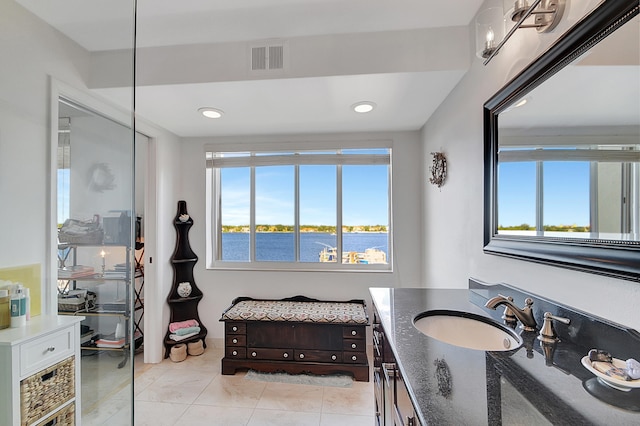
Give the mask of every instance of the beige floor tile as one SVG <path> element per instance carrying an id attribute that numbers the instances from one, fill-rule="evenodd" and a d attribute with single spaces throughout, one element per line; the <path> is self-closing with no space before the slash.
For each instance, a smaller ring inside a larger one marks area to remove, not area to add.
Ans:
<path id="1" fill-rule="evenodd" d="M 252 415 L 247 426 L 319 426 L 320 422 L 320 413 L 297 412 L 282 410 L 275 410 L 255 409 Z"/>
<path id="2" fill-rule="evenodd" d="M 326 387 L 323 398 L 322 409 L 322 413 L 344 414 L 370 416 L 374 411 L 374 405 L 373 386 L 368 382 L 354 382 L 353 388 L 330 388 Z"/>
<path id="3" fill-rule="evenodd" d="M 189 404 L 193 403 L 196 399 L 212 380 L 210 376 L 197 371 L 183 370 L 168 370 L 156 380 L 135 396 L 135 401 L 150 401 Z"/>
<path id="4" fill-rule="evenodd" d="M 320 412 L 322 407 L 323 391 L 323 387 L 318 386 L 300 385 L 296 385 L 280 383 L 267 383 L 266 387 L 256 408 L 260 409 L 285 410 L 300 412 Z"/>
<path id="5" fill-rule="evenodd" d="M 156 402 L 136 401 L 135 406 L 135 426 L 172 426 L 178 424 L 178 420 L 190 405 L 184 404 L 176 404 L 160 402 Z M 106 424 L 113 426 L 127 425 L 129 423 L 120 423 L 120 421 L 128 421 L 127 417 L 121 418 L 114 417 Z"/>
<path id="6" fill-rule="evenodd" d="M 343 414 L 321 413 L 320 426 L 369 426 L 374 425 L 374 416 L 349 415 Z"/>
<path id="7" fill-rule="evenodd" d="M 121 411 L 125 411 L 129 414 L 131 409 L 131 404 L 125 403 L 122 400 L 109 399 L 102 401 L 98 404 L 90 411 L 83 410 L 82 421 L 82 426 L 99 426 L 109 424 L 108 421 L 113 418 L 130 418 L 130 414 L 125 416 Z"/>
<path id="8" fill-rule="evenodd" d="M 197 398 L 194 403 L 196 404 L 218 406 L 241 408 L 255 408 L 266 386 L 265 383 L 247 381 L 241 376 L 227 376 L 217 375 Z"/>
<path id="9" fill-rule="evenodd" d="M 254 410 L 243 408 L 223 407 L 200 405 L 195 404 L 190 406 L 180 418 L 177 424 L 187 426 L 246 426 Z"/>

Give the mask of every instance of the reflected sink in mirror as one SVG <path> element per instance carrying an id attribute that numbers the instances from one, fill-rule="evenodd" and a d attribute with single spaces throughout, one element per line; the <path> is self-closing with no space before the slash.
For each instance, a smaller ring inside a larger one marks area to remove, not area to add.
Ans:
<path id="1" fill-rule="evenodd" d="M 455 346 L 484 351 L 510 351 L 519 348 L 523 343 L 522 338 L 513 330 L 489 318 L 466 312 L 443 310 L 433 310 L 417 315 L 414 321 L 414 327 L 427 336 Z"/>

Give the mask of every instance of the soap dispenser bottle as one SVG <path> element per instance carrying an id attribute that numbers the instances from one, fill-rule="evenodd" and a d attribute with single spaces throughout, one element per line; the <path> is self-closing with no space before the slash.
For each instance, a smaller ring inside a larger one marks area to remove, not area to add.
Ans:
<path id="1" fill-rule="evenodd" d="M 11 327 L 14 328 L 21 327 L 26 325 L 26 299 L 23 288 L 20 284 L 14 290 L 11 296 Z"/>

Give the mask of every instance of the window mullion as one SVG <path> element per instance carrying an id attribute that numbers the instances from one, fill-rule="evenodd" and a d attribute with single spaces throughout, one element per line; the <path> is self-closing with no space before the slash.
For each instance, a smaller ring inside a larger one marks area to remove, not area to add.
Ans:
<path id="1" fill-rule="evenodd" d="M 295 262 L 300 262 L 300 175 L 300 166 L 295 164 L 294 169 L 294 235 L 294 249 L 295 257 L 294 255 Z"/>
<path id="2" fill-rule="evenodd" d="M 337 255 L 336 263 L 342 265 L 342 252 L 343 248 L 342 225 L 343 221 L 342 212 L 342 165 L 337 165 L 336 168 L 336 225 L 336 234 L 337 244 L 336 257 Z"/>
<path id="3" fill-rule="evenodd" d="M 255 263 L 256 257 L 256 221 L 255 217 L 256 211 L 255 201 L 256 199 L 256 184 L 255 180 L 256 176 L 256 172 L 255 167 L 251 167 L 250 170 L 250 261 Z"/>
<path id="4" fill-rule="evenodd" d="M 536 164 L 536 230 L 538 235 L 543 235 L 544 231 L 544 224 L 543 226 L 544 217 L 544 166 L 542 161 L 537 161 Z"/>

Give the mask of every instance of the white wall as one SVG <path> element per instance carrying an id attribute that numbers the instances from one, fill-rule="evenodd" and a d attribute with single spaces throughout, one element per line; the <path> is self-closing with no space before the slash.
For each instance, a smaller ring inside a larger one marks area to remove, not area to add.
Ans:
<path id="1" fill-rule="evenodd" d="M 393 139 L 392 172 L 395 250 L 393 273 L 341 272 L 320 273 L 316 272 L 240 271 L 206 270 L 205 265 L 205 144 L 229 143 L 233 138 L 217 139 L 186 139 L 181 142 L 180 152 L 182 168 L 179 198 L 186 201 L 188 210 L 195 223 L 190 232 L 190 240 L 192 248 L 199 258 L 194 270 L 195 284 L 205 293 L 199 307 L 200 318 L 209 331 L 209 337 L 222 338 L 223 328 L 219 320 L 222 313 L 230 304 L 233 299 L 239 296 L 278 298 L 300 295 L 328 300 L 369 299 L 368 288 L 373 286 L 392 287 L 397 286 L 414 287 L 420 285 L 420 265 L 422 261 L 420 250 L 420 202 L 422 182 L 421 150 L 418 132 L 399 132 L 395 133 L 328 135 L 309 135 L 299 136 L 299 140 L 314 141 L 385 139 Z M 234 138 L 238 141 L 261 143 L 267 141 L 290 140 L 297 138 L 288 135 L 281 137 L 274 136 L 268 137 Z M 174 204 L 168 212 L 162 212 L 170 219 L 161 225 L 163 231 L 170 228 L 173 234 L 172 220 L 178 207 Z"/>
<path id="2" fill-rule="evenodd" d="M 0 72 L 0 268 L 32 264 L 42 264 L 42 286 L 53 286 L 50 277 L 55 266 L 55 257 L 49 262 L 49 254 L 52 249 L 48 236 L 53 233 L 50 215 L 49 195 L 50 184 L 50 115 L 51 77 L 73 86 L 79 90 L 86 90 L 86 82 L 89 66 L 89 56 L 86 51 L 12 1 L 2 1 L 0 5 L 0 53 L 2 60 Z M 49 310 L 55 302 L 42 297 L 43 312 Z"/>
<path id="3" fill-rule="evenodd" d="M 534 30 L 518 30 L 494 59 L 486 67 L 476 58 L 469 71 L 423 128 L 422 135 L 424 163 L 431 163 L 429 152 L 443 150 L 448 157 L 449 173 L 446 183 L 440 190 L 430 185 L 424 187 L 423 247 L 425 260 L 422 264 L 423 283 L 427 287 L 465 288 L 468 284 L 468 278 L 473 277 L 489 282 L 505 282 L 585 311 L 640 330 L 640 315 L 636 312 L 640 302 L 640 284 L 502 257 L 483 254 L 483 138 L 482 105 L 509 80 L 546 49 L 555 39 L 599 3 L 594 0 L 570 0 L 565 17 L 554 33 L 538 35 Z M 487 1 L 483 8 L 495 2 Z"/>

